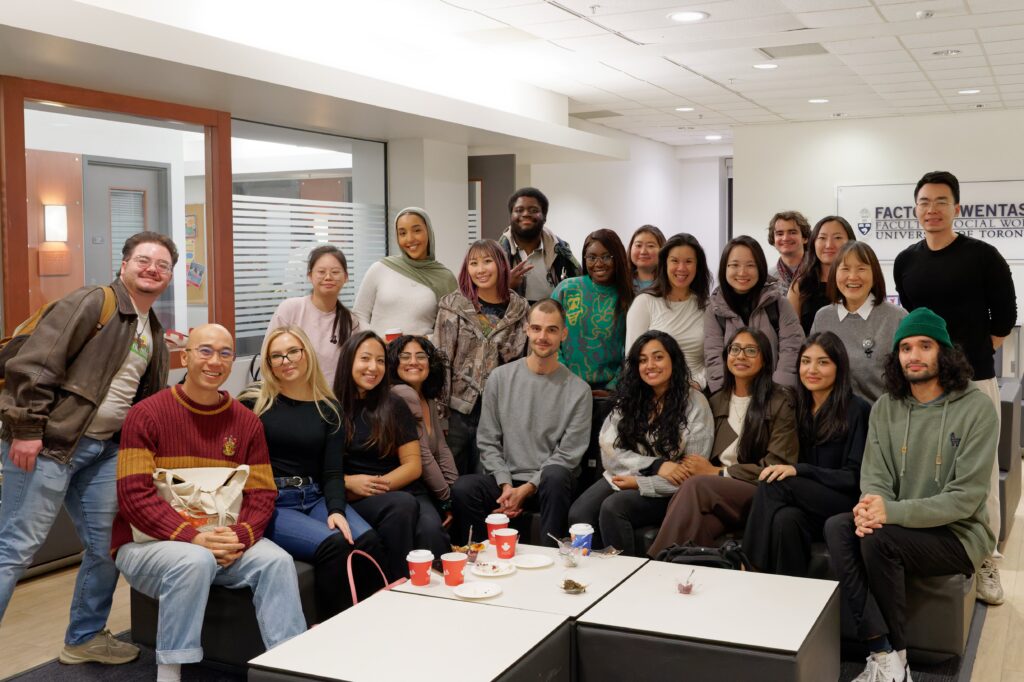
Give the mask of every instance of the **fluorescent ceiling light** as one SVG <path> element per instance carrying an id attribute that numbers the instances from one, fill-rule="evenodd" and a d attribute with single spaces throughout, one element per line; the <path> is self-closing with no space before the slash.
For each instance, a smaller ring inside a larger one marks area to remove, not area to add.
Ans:
<path id="1" fill-rule="evenodd" d="M 963 95 L 969 95 L 978 94 L 982 91 L 979 89 L 963 89 L 958 91 L 958 94 Z"/>
<path id="2" fill-rule="evenodd" d="M 685 107 L 679 107 L 675 108 L 676 111 L 681 112 L 690 112 L 694 111 L 694 107 L 687 107 L 683 106 Z"/>
<path id="3" fill-rule="evenodd" d="M 816 104 L 822 104 L 827 103 L 830 101 L 828 99 L 824 98 L 813 98 L 808 100 L 809 103 Z"/>
<path id="4" fill-rule="evenodd" d="M 709 141 L 714 141 L 721 140 L 723 136 L 716 134 L 705 135 L 705 139 Z"/>
<path id="5" fill-rule="evenodd" d="M 770 63 L 763 63 L 759 64 L 754 64 L 752 68 L 763 70 L 769 70 L 778 68 L 778 64 Z"/>
<path id="6" fill-rule="evenodd" d="M 704 20 L 710 17 L 708 13 L 700 11 L 676 11 L 667 15 L 670 20 L 682 23 L 690 23 Z"/>

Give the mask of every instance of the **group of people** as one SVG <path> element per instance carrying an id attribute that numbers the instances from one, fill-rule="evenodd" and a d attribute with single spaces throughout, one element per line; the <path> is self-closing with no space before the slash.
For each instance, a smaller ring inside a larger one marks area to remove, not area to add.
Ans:
<path id="1" fill-rule="evenodd" d="M 813 227 L 795 210 L 774 215 L 767 238 L 780 255 L 771 269 L 758 240 L 740 235 L 724 245 L 714 286 L 706 255 L 697 238 L 643 225 L 625 245 L 613 230 L 596 230 L 584 240 L 581 263 L 546 224 L 549 201 L 537 188 L 518 189 L 509 200 L 509 226 L 499 240 L 471 244 L 457 277 L 434 258 L 436 239 L 427 211 L 412 206 L 399 212 L 394 224 L 399 253 L 370 266 L 350 311 L 338 299 L 349 273 L 345 255 L 331 244 L 315 248 L 307 258 L 311 295 L 282 301 L 269 325 L 260 356 L 261 378 L 235 399 L 222 389 L 236 359 L 231 334 L 215 323 L 193 329 L 183 352 L 184 381 L 167 389 L 168 353 L 152 304 L 168 285 L 179 253 L 170 238 L 147 231 L 124 244 L 120 275 L 111 286 L 118 309 L 108 323 L 100 317 L 106 291 L 88 286 L 58 301 L 7 365 L 1 401 L 3 480 L 0 514 L 0 614 L 63 504 L 69 510 L 85 548 L 61 661 L 119 663 L 134 659 L 138 650 L 104 630 L 118 570 L 134 588 L 161 601 L 156 654 L 160 679 L 177 679 L 182 664 L 201 660 L 200 630 L 209 585 L 250 586 L 267 648 L 304 631 L 292 557 L 314 564 L 319 621 L 349 606 L 345 562 L 355 547 L 380 558 L 391 579 L 407 575 L 406 552 L 423 547 L 438 557 L 465 538 L 483 539 L 487 514 L 539 511 L 542 542 L 580 521 L 595 527 L 594 544 L 652 556 L 675 543 L 715 544 L 725 533 L 736 533 L 757 570 L 804 577 L 813 540 L 825 538 L 845 598 L 872 653 L 861 680 L 909 680 L 905 654 L 903 576 L 979 572 L 980 597 L 994 605 L 1003 599 L 993 558 L 999 522 L 995 462 L 998 410 L 993 354 L 1017 320 L 1010 269 L 992 246 L 952 230 L 959 208 L 959 182 L 942 171 L 925 174 L 915 188 L 916 213 L 926 238 L 899 254 L 894 267 L 901 308 L 889 302 L 879 259 L 840 216 L 826 216 Z M 231 525 L 197 529 L 159 497 L 153 479 L 158 469 L 237 466 L 248 465 L 240 513 Z M 577 491 L 580 464 L 589 447 L 599 453 L 604 475 Z M 638 530 L 659 528 L 654 544 L 645 549 Z"/>

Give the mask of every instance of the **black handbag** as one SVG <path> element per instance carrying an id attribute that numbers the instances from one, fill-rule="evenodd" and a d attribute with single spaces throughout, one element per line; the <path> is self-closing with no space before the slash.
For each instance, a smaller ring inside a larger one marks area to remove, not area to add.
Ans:
<path id="1" fill-rule="evenodd" d="M 691 541 L 681 544 L 674 544 L 662 550 L 655 556 L 654 560 L 680 564 L 737 570 L 753 570 L 751 562 L 736 541 L 728 540 L 719 547 L 705 547 L 696 545 Z"/>

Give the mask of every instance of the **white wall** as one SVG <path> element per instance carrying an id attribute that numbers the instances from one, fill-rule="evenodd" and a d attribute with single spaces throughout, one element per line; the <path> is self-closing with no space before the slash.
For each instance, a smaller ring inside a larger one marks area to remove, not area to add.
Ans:
<path id="1" fill-rule="evenodd" d="M 681 231 L 692 233 L 699 239 L 712 262 L 717 262 L 719 235 L 719 158 L 678 160 L 673 147 L 592 124 L 580 123 L 579 128 L 620 139 L 628 143 L 630 152 L 628 160 L 621 161 L 539 164 L 531 165 L 529 176 L 531 184 L 544 192 L 550 201 L 548 225 L 557 234 L 569 242 L 578 258 L 585 238 L 591 232 L 600 228 L 614 229 L 626 244 L 634 230 L 642 224 L 656 224 L 667 236 Z"/>
<path id="2" fill-rule="evenodd" d="M 770 263 L 777 254 L 767 243 L 767 221 L 778 210 L 793 209 L 802 211 L 811 223 L 837 210 L 836 188 L 847 185 L 914 183 L 928 170 L 949 170 L 961 181 L 1024 180 L 1024 115 L 1019 111 L 992 111 L 943 115 L 738 127 L 734 132 L 734 234 L 751 234 L 763 244 Z M 1011 262 L 1020 313 L 1024 311 L 1024 263 Z M 888 280 L 891 284 L 891 263 L 882 262 Z M 907 196 L 907 205 L 912 204 L 913 196 Z M 843 216 L 855 223 L 856 216 Z"/>

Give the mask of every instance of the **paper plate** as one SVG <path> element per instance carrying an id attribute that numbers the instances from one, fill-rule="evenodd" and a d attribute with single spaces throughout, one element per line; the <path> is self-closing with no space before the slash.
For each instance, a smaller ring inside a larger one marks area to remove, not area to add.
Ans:
<path id="1" fill-rule="evenodd" d="M 518 568 L 527 569 L 534 569 L 543 568 L 551 565 L 555 562 L 552 557 L 540 554 L 525 554 L 517 555 L 511 560 Z"/>
<path id="2" fill-rule="evenodd" d="M 482 577 L 499 577 L 511 574 L 516 571 L 516 566 L 509 561 L 482 561 L 478 560 L 472 567 L 471 572 L 475 575 Z"/>
<path id="3" fill-rule="evenodd" d="M 466 599 L 483 599 L 493 597 L 502 593 L 502 589 L 498 584 L 489 582 L 467 582 L 452 589 L 456 596 Z"/>

